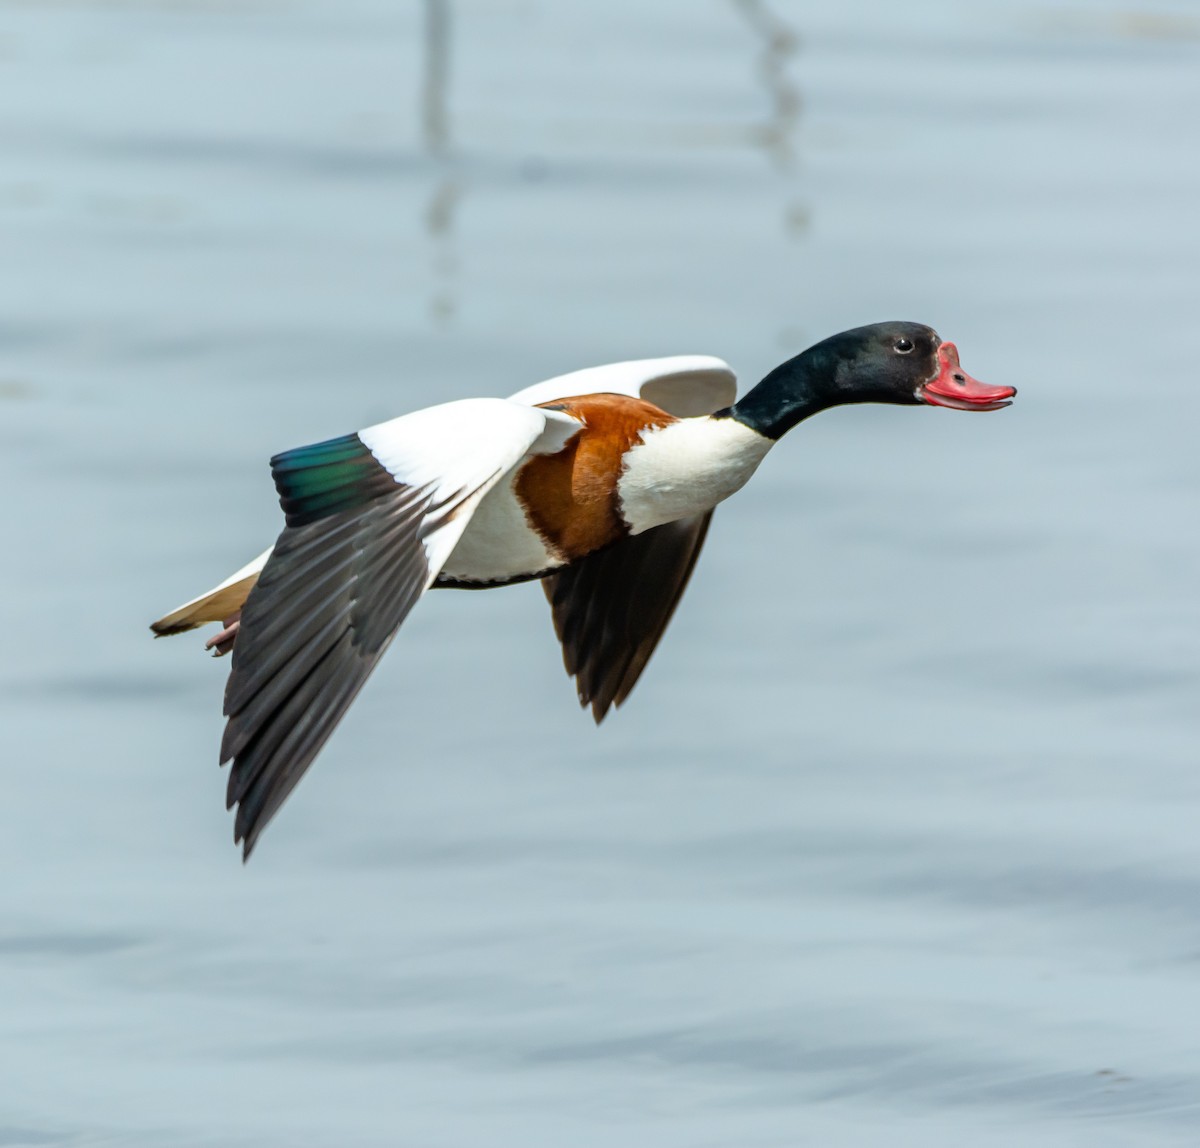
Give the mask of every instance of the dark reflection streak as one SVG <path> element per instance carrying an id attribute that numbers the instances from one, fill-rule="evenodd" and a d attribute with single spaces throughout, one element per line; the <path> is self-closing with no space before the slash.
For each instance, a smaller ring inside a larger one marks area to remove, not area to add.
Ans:
<path id="1" fill-rule="evenodd" d="M 447 97 L 449 66 L 449 21 L 448 0 L 426 0 L 425 72 L 422 90 L 422 121 L 427 154 L 440 157 L 445 151 L 449 134 L 448 126 Z"/>
<path id="2" fill-rule="evenodd" d="M 794 136 L 803 105 L 800 89 L 789 76 L 789 67 L 800 46 L 800 36 L 760 0 L 731 0 L 735 9 L 761 40 L 763 47 L 755 69 L 766 91 L 770 109 L 767 121 L 755 135 L 774 167 L 781 172 L 791 172 L 795 157 Z M 807 230 L 809 217 L 807 208 L 800 202 L 785 205 L 783 216 L 784 230 L 793 237 Z"/>
<path id="3" fill-rule="evenodd" d="M 763 50 L 759 58 L 757 70 L 766 90 L 770 104 L 770 117 L 761 134 L 764 149 L 780 169 L 786 170 L 794 157 L 792 136 L 802 108 L 802 98 L 798 88 L 789 77 L 788 68 L 799 47 L 799 38 L 790 26 L 769 10 L 761 0 L 733 0 L 734 6 L 763 41 Z"/>
<path id="4" fill-rule="evenodd" d="M 421 113 L 425 152 L 438 176 L 425 212 L 425 227 L 433 245 L 433 291 L 429 307 L 435 322 L 445 322 L 452 317 L 456 309 L 453 281 L 456 268 L 453 227 L 460 189 L 450 156 L 451 143 L 448 104 L 451 21 L 449 0 L 425 0 L 425 68 L 421 97 Z"/>

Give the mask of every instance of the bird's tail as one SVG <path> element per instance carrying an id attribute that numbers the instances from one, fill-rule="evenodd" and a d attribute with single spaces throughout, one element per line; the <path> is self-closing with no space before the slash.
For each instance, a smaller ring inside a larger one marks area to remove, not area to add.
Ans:
<path id="1" fill-rule="evenodd" d="M 221 622 L 225 628 L 206 645 L 218 654 L 227 653 L 235 637 L 242 607 L 272 551 L 270 548 L 217 586 L 200 596 L 187 602 L 151 624 L 151 628 L 157 638 L 184 632 L 211 622 Z"/>

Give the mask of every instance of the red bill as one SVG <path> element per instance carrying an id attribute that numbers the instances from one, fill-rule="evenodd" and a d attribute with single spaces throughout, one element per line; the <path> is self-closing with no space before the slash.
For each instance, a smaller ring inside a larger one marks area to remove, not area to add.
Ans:
<path id="1" fill-rule="evenodd" d="M 966 374 L 960 367 L 958 350 L 952 342 L 942 342 L 936 353 L 940 370 L 935 377 L 916 388 L 917 399 L 929 404 L 970 411 L 990 411 L 1009 406 L 1017 388 L 987 385 Z"/>

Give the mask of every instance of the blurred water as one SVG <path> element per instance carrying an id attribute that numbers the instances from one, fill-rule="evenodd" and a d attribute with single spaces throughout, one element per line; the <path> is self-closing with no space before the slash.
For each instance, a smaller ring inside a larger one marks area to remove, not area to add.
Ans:
<path id="1" fill-rule="evenodd" d="M 5 485 L 0 722 L 4 747 L 0 909 L 0 1144 L 472 1146 L 1193 1145 L 1200 1119 L 1200 968 L 1198 474 L 1194 324 L 1200 275 L 1199 18 L 1191 5 L 738 2 L 577 5 L 359 0 L 121 3 L 0 4 L 0 473 Z M 934 323 L 979 378 L 1022 388 L 1015 408 L 983 419 L 918 409 L 841 409 L 804 425 L 716 520 L 702 564 L 665 644 L 628 707 L 597 732 L 573 704 L 538 588 L 430 596 L 245 870 L 232 846 L 216 757 L 224 664 L 204 661 L 197 641 L 149 642 L 147 621 L 245 562 L 278 528 L 267 456 L 447 397 L 506 393 L 540 377 L 607 360 L 692 351 L 726 356 L 749 382 L 809 342 L 850 325 L 896 316 Z"/>

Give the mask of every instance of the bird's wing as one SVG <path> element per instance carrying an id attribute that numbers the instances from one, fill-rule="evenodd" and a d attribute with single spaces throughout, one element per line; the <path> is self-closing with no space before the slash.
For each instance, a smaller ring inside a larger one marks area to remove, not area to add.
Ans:
<path id="1" fill-rule="evenodd" d="M 710 513 L 669 523 L 622 540 L 542 579 L 568 673 L 575 677 L 581 705 L 590 706 L 598 724 L 613 705 L 619 706 L 630 693 L 662 636 L 699 556 L 711 517 Z M 736 375 L 725 361 L 711 356 L 678 356 L 618 363 L 581 370 L 538 383 L 511 396 L 511 401 L 535 404 L 589 393 L 619 393 L 643 399 L 680 418 L 707 415 L 730 405 L 736 400 Z"/>
<path id="2" fill-rule="evenodd" d="M 227 722 L 221 749 L 221 763 L 232 760 L 226 804 L 238 806 L 234 833 L 248 857 L 260 833 L 299 780 L 357 694 L 411 608 L 436 577 L 485 493 L 529 451 L 554 450 L 580 427 L 564 415 L 498 399 L 472 399 L 432 407 L 343 437 L 285 452 L 272 459 L 272 470 L 287 523 L 243 608 L 225 699 Z"/>
<path id="3" fill-rule="evenodd" d="M 657 645 L 688 582 L 701 549 L 713 512 L 664 524 L 615 543 L 543 579 L 568 674 L 575 676 L 580 705 L 589 706 L 598 725 L 612 705 L 619 706 L 632 690 Z"/>
<path id="4" fill-rule="evenodd" d="M 511 396 L 511 401 L 533 405 L 585 394 L 600 393 L 624 394 L 643 399 L 680 418 L 710 414 L 732 404 L 736 398 L 736 376 L 727 363 L 717 357 L 693 355 L 630 361 L 583 369 L 532 385 Z"/>

